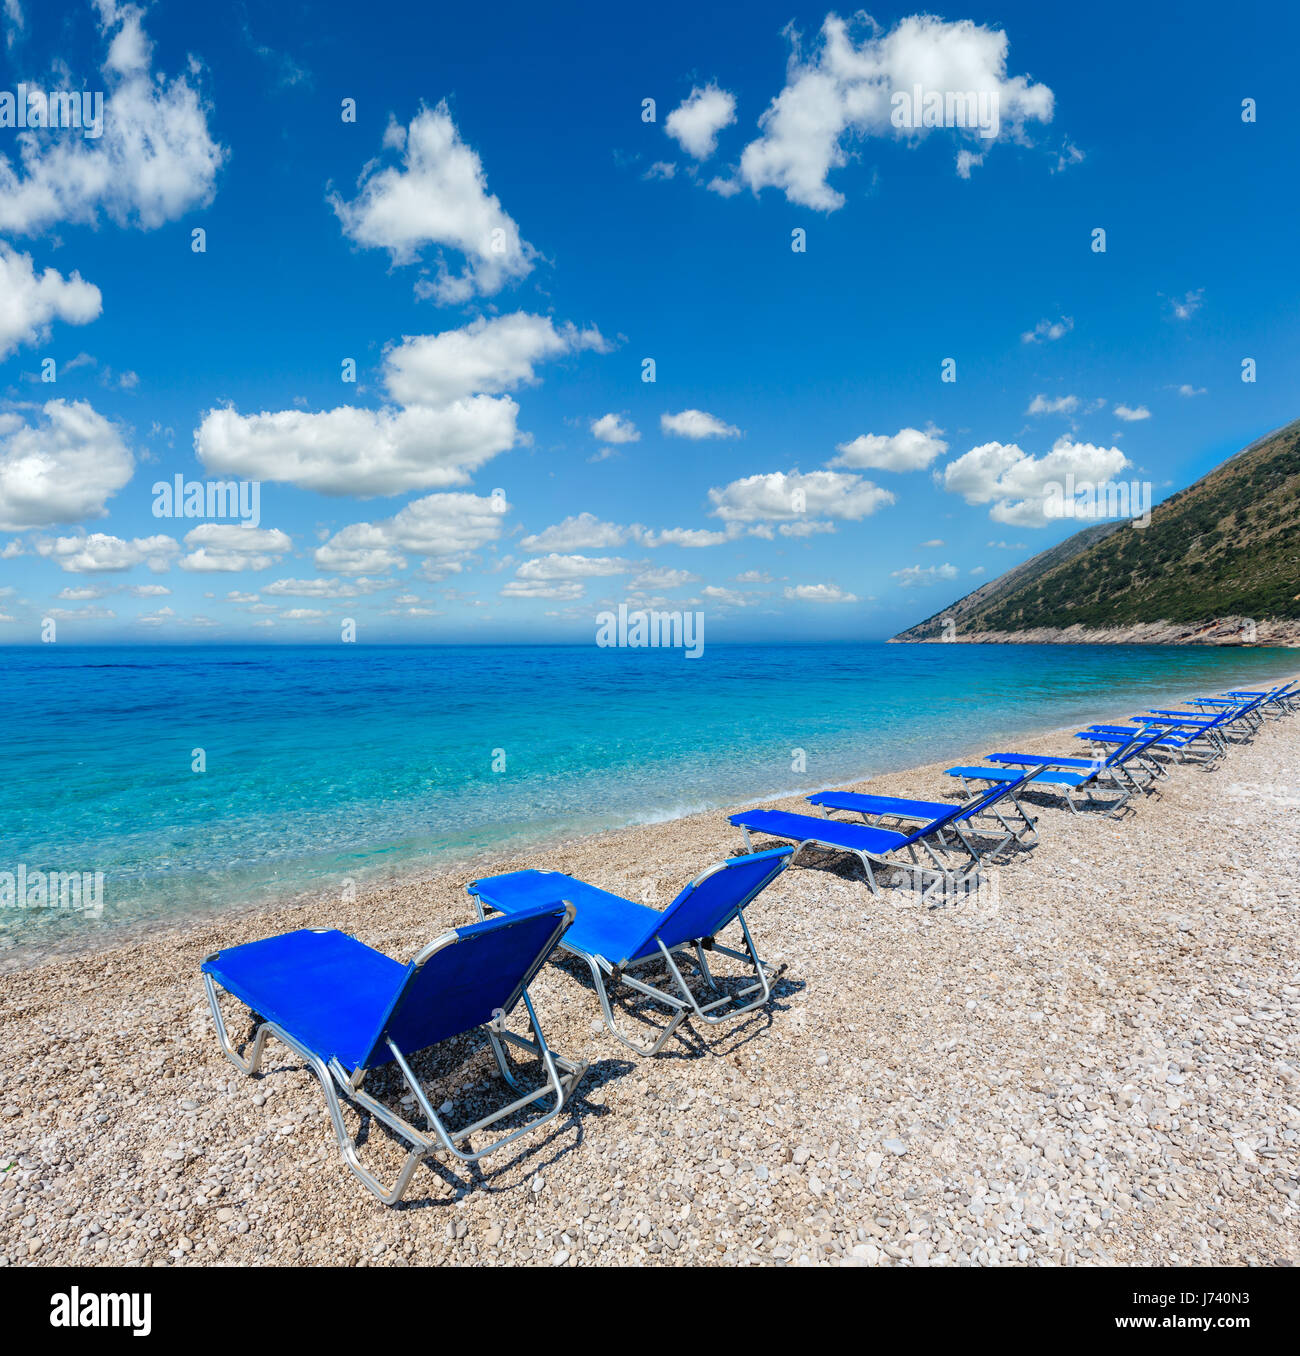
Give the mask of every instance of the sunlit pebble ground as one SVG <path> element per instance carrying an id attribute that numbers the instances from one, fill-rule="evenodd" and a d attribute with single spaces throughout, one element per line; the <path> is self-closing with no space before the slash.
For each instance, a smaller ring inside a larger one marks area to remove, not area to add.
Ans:
<path id="1" fill-rule="evenodd" d="M 749 911 L 760 948 L 786 971 L 770 1011 L 707 1046 L 677 1041 L 655 1060 L 639 1059 L 593 1026 L 598 1009 L 588 981 L 549 965 L 531 989 L 553 1046 L 592 1062 L 570 1116 L 488 1163 L 486 1176 L 422 1165 L 402 1209 L 384 1209 L 342 1168 L 317 1083 L 284 1048 L 272 1045 L 263 1078 L 243 1077 L 219 1053 L 199 981 L 198 962 L 209 950 L 300 926 L 339 926 L 395 956 L 409 955 L 440 930 L 472 919 L 463 872 L 386 886 L 348 904 L 332 899 L 160 933 L 140 944 L 4 975 L 0 1110 L 0 1252 L 8 1264 L 794 1263 L 921 1264 L 1283 1263 L 1297 1257 L 1298 1141 L 1296 885 L 1300 855 L 1300 717 L 1273 721 L 1214 772 L 1180 766 L 1122 822 L 1042 807 L 1040 847 L 1013 855 L 997 877 L 999 897 L 930 910 L 900 888 L 875 901 L 851 868 L 791 868 Z M 499 864 L 560 869 L 661 906 L 698 870 L 739 846 L 723 812 L 588 839 Z M 459 1124 L 495 1089 L 481 1038 L 442 1056 L 435 1100 L 452 1093 Z M 874 791 L 942 796 L 954 783 L 932 768 L 875 779 Z M 394 1171 L 401 1153 L 379 1132 L 361 1150 Z M 1072 743 L 1060 735 L 1024 741 L 1041 752 Z"/>

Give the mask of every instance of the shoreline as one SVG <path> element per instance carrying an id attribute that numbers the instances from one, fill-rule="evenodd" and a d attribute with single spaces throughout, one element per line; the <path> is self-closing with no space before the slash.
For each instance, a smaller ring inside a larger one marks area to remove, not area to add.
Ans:
<path id="1" fill-rule="evenodd" d="M 1300 621 L 1287 619 L 1265 620 L 1258 623 L 1246 618 L 1228 618 L 1219 621 L 1194 623 L 1151 622 L 1111 627 L 1087 627 L 1077 623 L 1067 627 L 1038 627 L 1017 631 L 970 631 L 956 634 L 947 639 L 939 635 L 912 635 L 905 631 L 889 639 L 887 644 L 933 644 L 1010 645 L 1048 644 L 1058 645 L 1203 647 L 1230 650 L 1250 650 L 1258 648 L 1300 648 Z M 1247 627 L 1255 628 L 1256 639 L 1243 640 Z"/>
<path id="2" fill-rule="evenodd" d="M 655 1059 L 636 1058 L 604 1032 L 592 988 L 573 967 L 546 965 L 530 988 L 552 1048 L 590 1065 L 570 1115 L 469 1174 L 438 1157 L 421 1165 L 404 1208 L 386 1211 L 342 1168 L 315 1078 L 279 1046 L 259 1079 L 239 1075 L 218 1049 L 197 968 L 205 953 L 294 927 L 337 927 L 399 960 L 474 916 L 463 867 L 383 885 L 349 900 L 321 896 L 265 912 L 217 915 L 134 942 L 1 975 L 8 1057 L 0 1085 L 0 1264 L 219 1265 L 586 1264 L 860 1265 L 1281 1264 L 1300 1255 L 1291 1221 L 1299 1194 L 1300 976 L 1295 944 L 1300 822 L 1264 810 L 1300 764 L 1300 719 L 1282 717 L 1230 751 L 1221 772 L 1174 764 L 1159 796 L 1144 796 L 1123 819 L 1038 807 L 1040 845 L 1009 850 L 988 894 L 928 909 L 905 887 L 870 895 L 855 865 L 816 859 L 783 872 L 748 914 L 760 952 L 783 972 L 768 1008 L 701 1041 L 683 1033 Z M 656 908 L 740 841 L 721 810 L 599 834 L 492 865 L 557 869 Z M 488 1088 L 487 1050 L 461 1041 L 436 1063 L 435 1095 L 472 1108 Z M 870 778 L 871 791 L 937 798 L 956 791 L 945 761 Z M 364 1151 L 381 1174 L 401 1159 L 393 1145 L 372 1134 Z M 1061 752 L 1059 731 L 1017 741 L 1027 752 Z"/>
<path id="3" fill-rule="evenodd" d="M 668 814 L 589 832 L 557 832 L 514 846 L 504 845 L 420 865 L 412 863 L 356 881 L 353 898 L 363 905 L 366 898 L 461 876 L 464 883 L 495 872 L 518 869 L 529 854 L 552 856 L 569 851 L 586 855 L 639 830 L 679 825 L 688 830 L 708 818 L 722 821 L 742 808 L 791 802 L 786 808 L 799 808 L 807 796 L 833 790 L 861 789 L 886 778 L 921 779 L 950 764 L 981 760 L 989 739 L 1029 745 L 1042 740 L 1073 739 L 1073 724 L 982 737 L 980 745 L 958 746 L 936 761 L 870 771 L 856 777 L 790 789 L 681 814 Z M 339 874 L 331 883 L 269 891 L 268 897 L 242 902 L 225 901 L 203 908 L 188 908 L 177 918 L 144 917 L 84 936 L 72 935 L 49 942 L 20 943 L 0 951 L 0 983 L 9 975 L 39 969 L 46 965 L 110 953 L 165 936 L 179 940 L 194 930 L 208 930 L 224 919 L 263 918 L 270 927 L 280 915 L 327 905 L 341 898 L 346 875 Z M 739 845 L 739 830 L 730 830 Z M 1053 752 L 1067 746 L 1059 742 Z"/>
<path id="4" fill-rule="evenodd" d="M 0 976 L 58 959 L 92 954 L 221 919 L 261 915 L 271 920 L 281 911 L 340 896 L 349 881 L 361 895 L 414 885 L 425 879 L 462 871 L 465 880 L 526 856 L 597 842 L 604 836 L 662 823 L 690 823 L 698 816 L 725 815 L 742 805 L 769 804 L 888 775 L 924 774 L 937 747 L 949 763 L 978 758 L 994 746 L 986 741 L 1029 741 L 1058 730 L 1066 736 L 1097 713 L 1092 688 L 1075 683 L 1064 702 L 1048 693 L 1014 702 L 1016 687 L 993 690 L 999 728 L 974 730 L 975 720 L 923 723 L 909 736 L 896 726 L 883 743 L 872 741 L 868 705 L 855 737 L 840 727 L 826 749 L 811 743 L 808 773 L 792 774 L 781 761 L 712 775 L 703 761 L 686 782 L 651 785 L 648 794 L 619 802 L 626 815 L 601 798 L 573 803 L 546 822 L 524 820 L 505 797 L 505 819 L 493 821 L 480 814 L 455 838 L 449 833 L 421 839 L 418 825 L 436 820 L 411 821 L 400 798 L 391 801 L 391 816 L 376 802 L 377 819 L 351 850 L 326 833 L 316 843 L 334 842 L 327 857 L 296 836 L 299 852 L 257 867 L 194 864 L 173 877 L 135 862 L 141 884 L 120 886 L 112 870 L 107 871 L 107 914 L 101 921 L 71 917 L 63 910 L 4 911 L 14 926 L 0 929 Z M 1185 674 L 1122 679 L 1126 695 L 1111 695 L 1116 702 L 1158 706 L 1180 701 L 1197 679 Z M 1249 686 L 1265 683 L 1289 669 L 1294 658 L 1281 650 L 1250 677 Z M 398 834 L 388 842 L 375 841 L 375 826 Z M 9 855 L 24 858 L 24 849 L 15 842 Z M 752 790 L 756 780 L 779 789 Z M 605 807 L 602 813 L 590 813 L 592 803 Z M 598 784 L 599 768 L 587 769 Z"/>

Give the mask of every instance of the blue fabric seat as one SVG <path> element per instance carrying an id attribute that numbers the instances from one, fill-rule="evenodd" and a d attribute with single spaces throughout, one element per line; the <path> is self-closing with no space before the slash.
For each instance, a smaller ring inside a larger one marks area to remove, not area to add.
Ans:
<path id="1" fill-rule="evenodd" d="M 1018 778 L 1018 773 L 1008 770 L 994 769 L 981 765 L 970 765 L 946 769 L 947 774 L 969 780 L 1005 784 Z M 1093 780 L 1093 774 L 1086 772 L 1078 772 L 1044 764 L 1043 769 L 1035 779 L 1035 786 L 1041 786 L 1045 784 L 1077 787 Z"/>
<path id="2" fill-rule="evenodd" d="M 731 816 L 729 822 L 745 829 L 799 842 L 813 840 L 853 852 L 863 851 L 875 854 L 883 854 L 924 837 L 924 830 L 916 830 L 909 834 L 872 826 L 821 818 L 774 809 L 760 808 Z M 948 805 L 943 818 L 954 817 L 959 807 Z"/>
<path id="3" fill-rule="evenodd" d="M 980 780 L 990 783 L 1009 783 L 1018 779 L 1019 774 L 1011 771 L 996 770 L 979 765 L 971 765 L 946 769 L 946 774 Z M 1041 774 L 1036 780 L 1042 780 L 1045 774 Z"/>
<path id="4" fill-rule="evenodd" d="M 1075 757 L 1069 756 L 1029 755 L 1001 752 L 987 755 L 988 761 L 996 763 L 1004 762 L 1022 767 L 1041 766 L 1045 768 L 1071 768 L 1087 770 L 1096 767 L 1101 760 L 1096 758 Z"/>
<path id="5" fill-rule="evenodd" d="M 1004 784 L 1008 776 L 1021 772 L 1028 766 L 1038 770 L 1034 789 L 1057 790 L 1072 813 L 1077 813 L 1077 807 L 1070 791 L 1086 790 L 1091 801 L 1095 789 L 1106 788 L 1119 793 L 1106 807 L 1109 813 L 1116 814 L 1126 806 L 1134 791 L 1150 789 L 1150 777 L 1145 781 L 1128 766 L 1132 761 L 1140 761 L 1148 749 L 1161 738 L 1161 730 L 1136 730 L 1104 759 L 1057 758 L 1049 755 L 1026 755 L 1005 752 L 989 755 L 990 761 L 1019 765 L 1009 769 L 967 765 L 948 769 L 946 774 L 959 778 L 965 783 Z"/>
<path id="6" fill-rule="evenodd" d="M 1153 734 L 1157 736 L 1145 746 L 1150 750 L 1168 750 L 1182 758 L 1191 752 L 1210 761 L 1221 757 L 1226 747 L 1213 731 L 1183 730 L 1169 726 L 1146 726 L 1096 725 L 1077 733 L 1077 738 L 1093 743 L 1125 745 L 1142 736 Z"/>
<path id="7" fill-rule="evenodd" d="M 1144 733 L 1143 727 L 1115 725 L 1095 725 L 1077 733 L 1075 737 L 1082 740 L 1100 743 L 1130 743 L 1134 737 Z M 1195 733 L 1181 735 L 1167 730 L 1154 742 L 1155 746 L 1194 743 L 1200 736 Z"/>
<path id="8" fill-rule="evenodd" d="M 880 827 L 883 820 L 907 820 L 928 823 L 948 817 L 956 809 L 963 808 L 951 801 L 933 801 L 851 792 L 828 791 L 808 796 L 808 802 L 828 812 L 834 810 L 860 813 L 868 823 L 873 816 L 876 822 L 872 827 Z M 1037 842 L 1035 820 L 1023 811 L 1017 800 L 1002 803 L 1010 806 L 1019 818 L 1022 828 L 1011 830 L 1023 845 L 1032 846 Z M 1001 810 L 996 807 L 989 811 L 1006 830 L 1011 828 Z M 1022 770 L 1008 776 L 1007 781 L 1019 779 Z"/>
<path id="9" fill-rule="evenodd" d="M 819 807 L 852 811 L 889 817 L 914 819 L 929 822 L 945 815 L 955 808 L 953 802 L 935 802 L 858 793 L 838 792 L 823 792 L 807 797 L 809 803 Z"/>
<path id="10" fill-rule="evenodd" d="M 336 1058 L 348 1069 L 354 1069 L 371 1049 L 376 1034 L 406 978 L 408 968 L 341 931 L 299 930 L 225 950 L 202 967 L 220 986 L 262 1017 L 294 1032 L 304 1043 L 328 1060 Z"/>
<path id="11" fill-rule="evenodd" d="M 636 959 L 654 949 L 650 938 L 662 915 L 656 910 L 588 884 L 563 873 L 522 870 L 477 881 L 470 888 L 470 893 L 483 898 L 493 909 L 512 914 L 543 901 L 563 899 L 575 904 L 576 918 L 565 938 L 566 948 L 600 955 L 617 962 Z"/>

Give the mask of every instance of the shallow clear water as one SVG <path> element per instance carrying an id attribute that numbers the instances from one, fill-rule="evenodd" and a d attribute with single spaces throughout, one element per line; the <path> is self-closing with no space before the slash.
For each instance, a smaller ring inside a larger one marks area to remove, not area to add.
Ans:
<path id="1" fill-rule="evenodd" d="M 1284 676 L 1300 667 L 1294 650 L 862 644 L 777 647 L 710 646 L 697 661 L 673 651 L 556 647 L 40 647 L 0 649 L 0 871 L 102 871 L 105 879 L 102 916 L 52 908 L 0 908 L 0 947 L 52 941 L 454 858 L 845 781 L 1003 744 L 1009 735 L 1138 711 L 1148 704 Z M 192 771 L 195 749 L 204 750 L 206 771 Z"/>

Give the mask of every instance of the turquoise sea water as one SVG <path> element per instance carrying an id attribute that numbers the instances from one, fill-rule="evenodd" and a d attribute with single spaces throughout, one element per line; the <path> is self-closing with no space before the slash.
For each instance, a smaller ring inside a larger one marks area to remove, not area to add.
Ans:
<path id="1" fill-rule="evenodd" d="M 863 644 L 804 646 L 709 646 L 697 661 L 673 651 L 556 647 L 40 647 L 0 649 L 0 870 L 104 872 L 104 907 L 98 919 L 71 910 L 0 907 L 0 949 L 96 937 L 107 931 L 396 870 L 855 779 L 868 774 L 1005 745 L 1008 736 L 1141 710 L 1147 704 L 1287 675 L 1300 667 L 1295 651 L 1096 647 Z M 196 748 L 203 750 L 207 770 L 192 771 Z"/>

